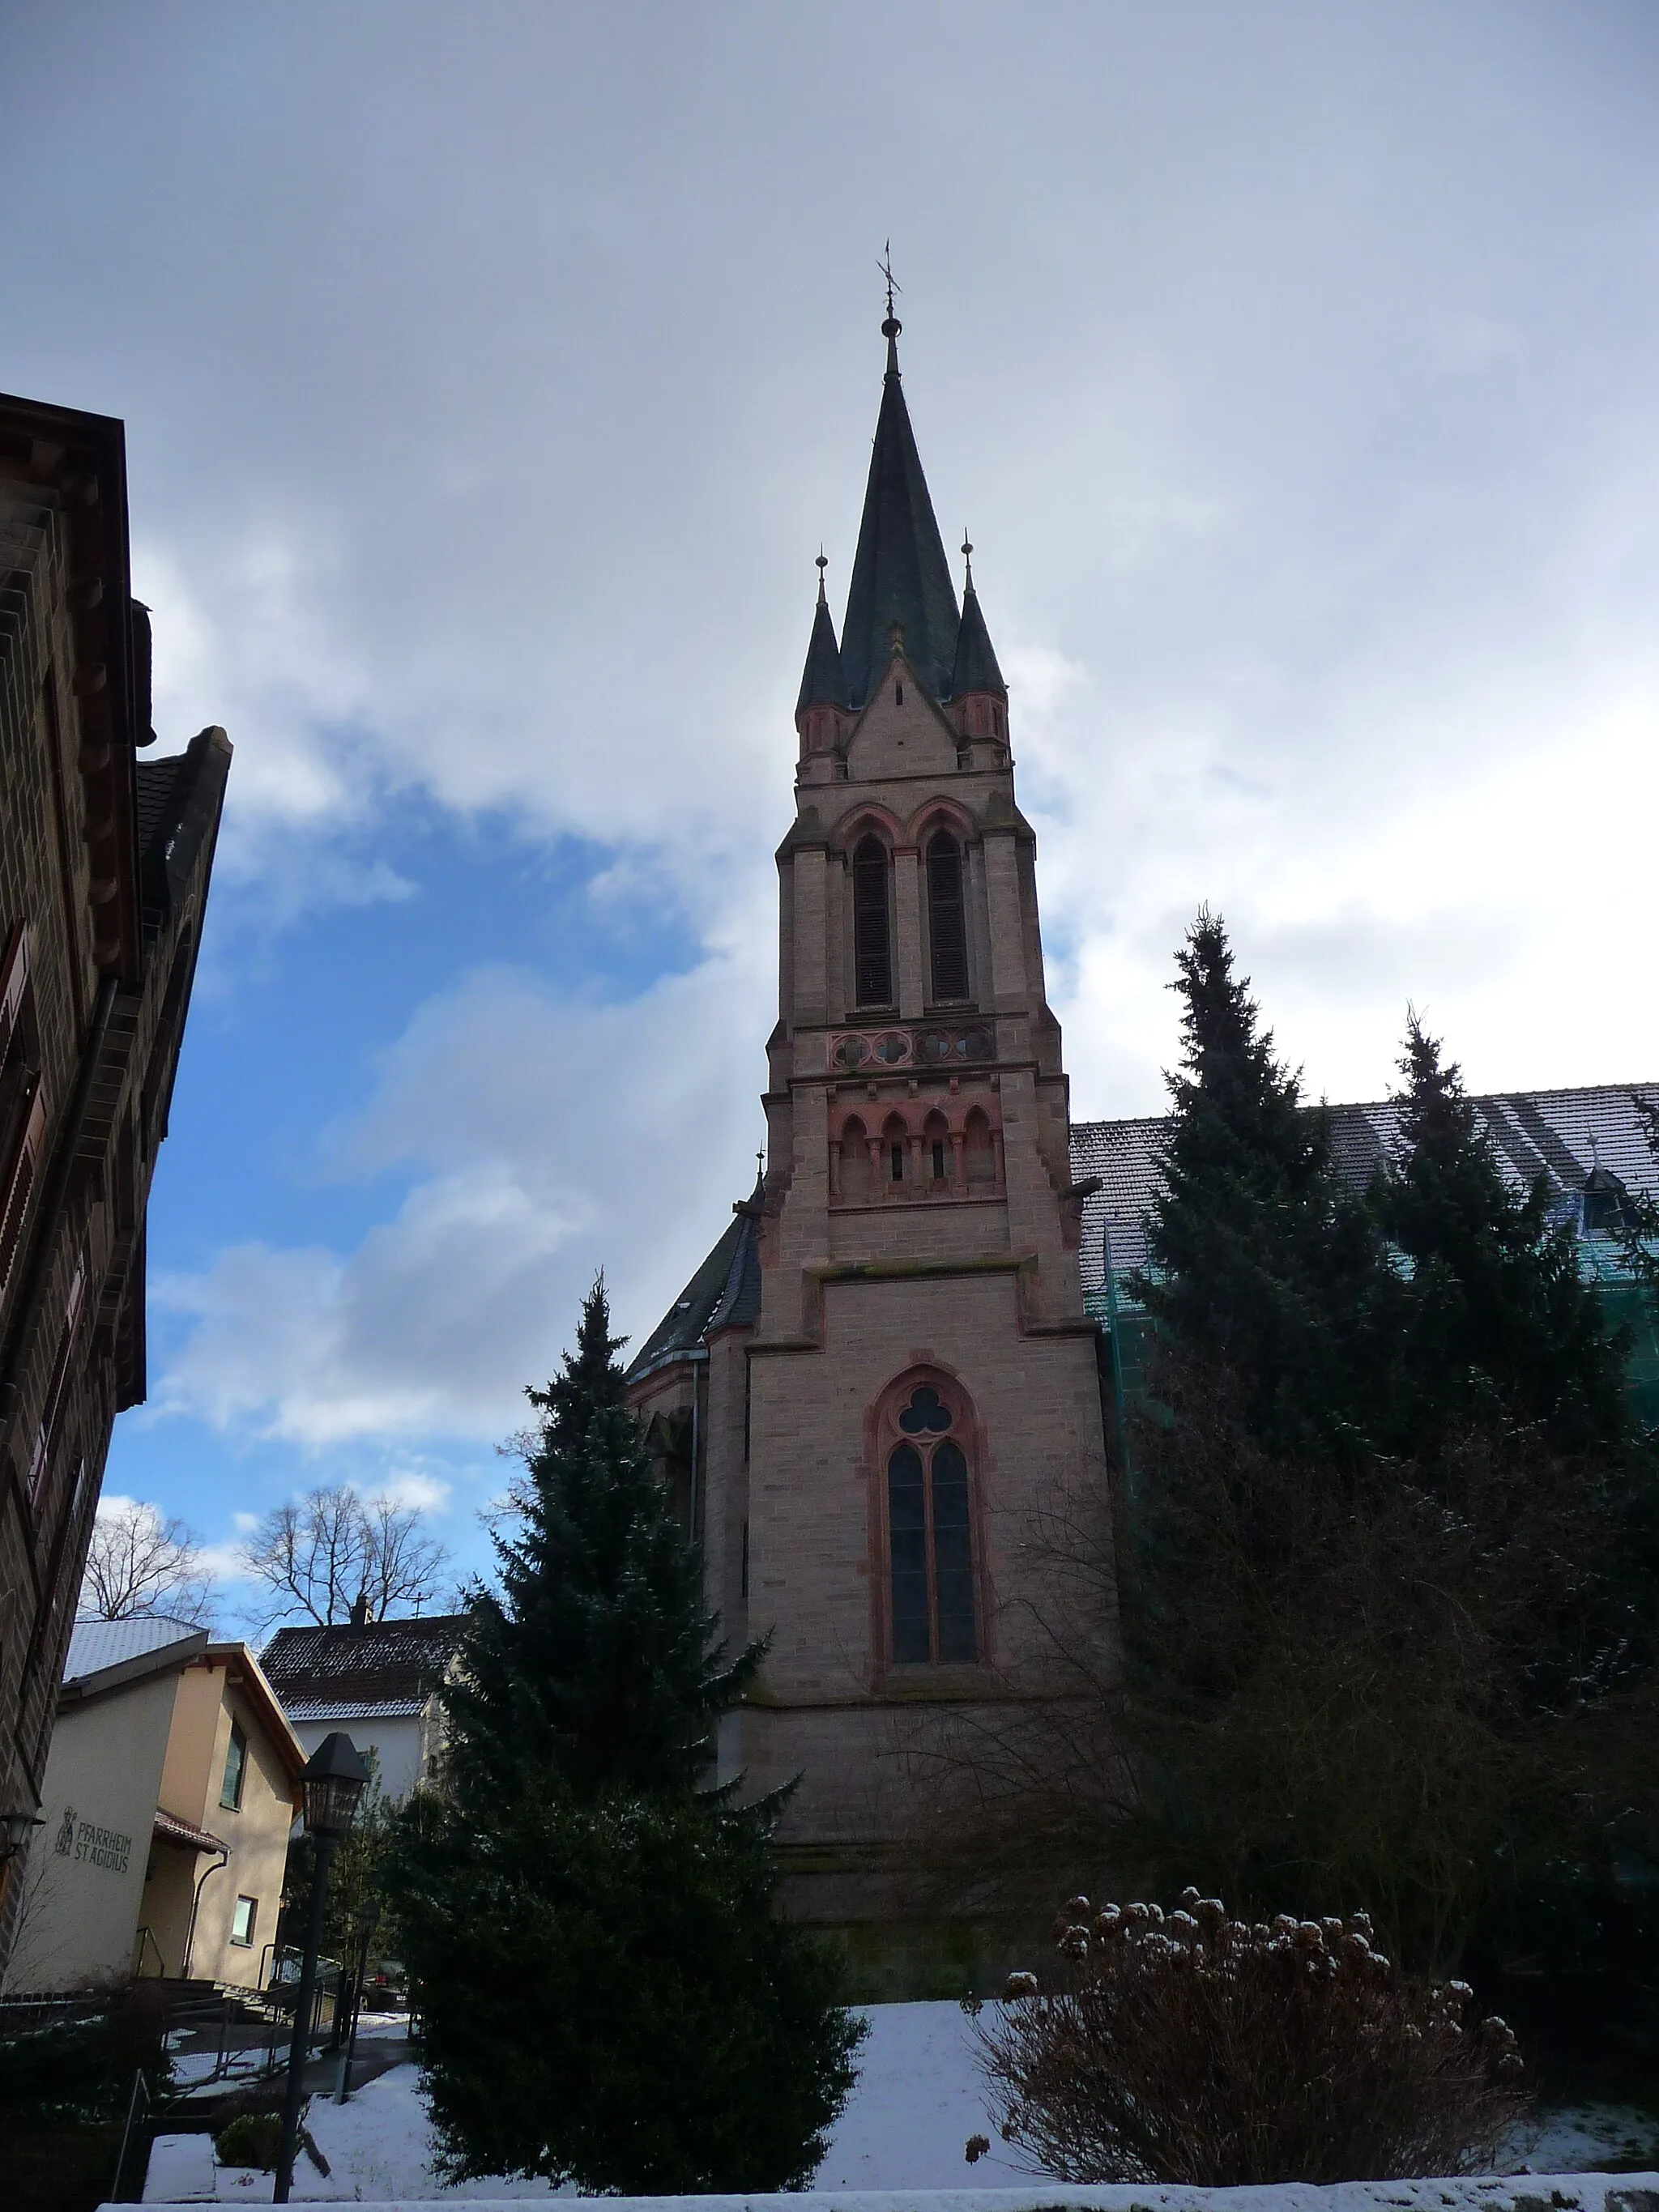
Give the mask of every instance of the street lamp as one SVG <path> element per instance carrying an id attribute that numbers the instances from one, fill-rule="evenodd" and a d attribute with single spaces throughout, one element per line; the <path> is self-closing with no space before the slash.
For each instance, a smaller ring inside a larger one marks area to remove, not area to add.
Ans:
<path id="1" fill-rule="evenodd" d="M 303 2069 L 309 2033 L 329 1871 L 334 1850 L 349 1826 L 362 1791 L 371 1778 L 368 1765 L 347 1735 L 338 1731 L 328 1735 L 301 1773 L 304 1827 L 314 1838 L 314 1857 L 309 1917 L 298 1989 L 272 2201 L 283 2203 L 289 2200 L 301 2101 Z"/>
<path id="2" fill-rule="evenodd" d="M 9 1860 L 23 1850 L 29 1843 L 32 1830 L 45 1824 L 40 1815 L 20 1810 L 0 1813 L 0 1863 Z"/>

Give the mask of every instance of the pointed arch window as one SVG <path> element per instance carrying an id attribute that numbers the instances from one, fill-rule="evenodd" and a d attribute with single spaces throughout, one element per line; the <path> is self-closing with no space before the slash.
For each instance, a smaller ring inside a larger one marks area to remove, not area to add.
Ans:
<path id="1" fill-rule="evenodd" d="M 855 997 L 859 1006 L 890 1006 L 893 1000 L 889 888 L 889 860 L 884 847 L 874 836 L 866 836 L 856 847 L 852 859 Z"/>
<path id="2" fill-rule="evenodd" d="M 917 1385 L 897 1418 L 897 1436 L 891 1440 L 885 1468 L 889 1540 L 891 1657 L 895 1664 L 975 1662 L 978 1656 L 969 1463 L 957 1418 L 934 1385 Z"/>
<path id="3" fill-rule="evenodd" d="M 927 846 L 927 869 L 932 996 L 935 1003 L 964 1000 L 969 995 L 962 850 L 957 838 L 944 829 L 934 835 Z"/>

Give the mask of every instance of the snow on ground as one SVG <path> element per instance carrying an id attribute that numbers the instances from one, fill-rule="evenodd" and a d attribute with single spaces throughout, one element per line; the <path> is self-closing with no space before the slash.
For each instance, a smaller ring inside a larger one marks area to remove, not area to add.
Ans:
<path id="1" fill-rule="evenodd" d="M 954 2002 L 908 2002 L 861 2008 L 872 2028 L 858 2055 L 860 2079 L 834 2133 L 813 2185 L 816 2190 L 995 2187 L 1027 2179 L 1027 2172 L 1012 2161 L 992 2123 L 974 2054 L 972 2024 Z M 994 2148 L 971 2166 L 965 2160 L 966 2141 L 976 2133 L 989 2137 Z"/>
<path id="2" fill-rule="evenodd" d="M 1010 2160 L 991 2121 L 975 2063 L 972 2025 L 954 2003 L 908 2003 L 866 2008 L 872 2030 L 859 2055 L 860 2077 L 812 2186 L 818 2192 L 1025 2189 L 1030 2202 L 1052 2206 L 1072 2197 L 1045 2180 L 1029 2196 L 1032 2177 Z M 294 2177 L 294 2201 L 374 2202 L 544 2197 L 552 2193 L 543 2182 L 481 2180 L 443 2190 L 434 2170 L 431 2137 L 415 2064 L 396 2066 L 356 2093 L 343 2107 L 314 2097 L 306 2120 L 331 2171 L 324 2178 L 301 2151 Z M 1505 2166 L 1531 2174 L 1570 2175 L 1610 2157 L 1659 2165 L 1659 2132 L 1639 2115 L 1607 2106 L 1549 2115 L 1546 2125 L 1517 2140 Z M 205 2136 L 158 2137 L 150 2162 L 145 2203 L 270 2203 L 272 2178 L 248 2170 L 215 2169 Z M 1449 2184 L 1424 2205 L 1475 2203 L 1475 2185 Z M 990 2137 L 994 2148 L 970 2167 L 964 2156 L 967 2139 L 976 2133 Z M 1166 2202 L 1167 2191 L 1125 2192 L 1146 2212 Z M 1397 2194 L 1362 2203 L 1406 2204 L 1405 2185 L 1386 2185 Z M 1307 2202 L 1335 2203 L 1328 2192 L 1307 2191 Z M 1245 2212 L 1244 2198 L 1265 2192 L 1237 2192 L 1232 2200 Z M 1177 2192 L 1169 2203 L 1192 2202 L 1191 2192 Z M 1088 2201 L 1110 2201 L 1095 2191 Z"/>

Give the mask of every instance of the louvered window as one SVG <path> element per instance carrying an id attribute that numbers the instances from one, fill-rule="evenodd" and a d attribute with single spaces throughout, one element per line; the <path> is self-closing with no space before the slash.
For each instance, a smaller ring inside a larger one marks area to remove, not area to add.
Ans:
<path id="1" fill-rule="evenodd" d="M 874 836 L 866 836 L 854 850 L 853 866 L 854 960 L 856 1002 L 862 1006 L 886 1006 L 893 1002 L 887 857 L 884 848 Z"/>
<path id="2" fill-rule="evenodd" d="M 927 849 L 928 912 L 933 1000 L 937 1002 L 966 1000 L 969 992 L 961 848 L 952 835 L 941 830 L 933 836 Z"/>

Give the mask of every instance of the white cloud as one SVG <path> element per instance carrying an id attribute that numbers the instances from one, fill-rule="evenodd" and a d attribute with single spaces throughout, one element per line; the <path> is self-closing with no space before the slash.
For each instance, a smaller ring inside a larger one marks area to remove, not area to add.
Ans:
<path id="1" fill-rule="evenodd" d="M 400 1469 L 374 1483 L 369 1494 L 370 1503 L 384 1503 L 398 1509 L 437 1514 L 447 1510 L 453 1494 L 453 1484 L 417 1470 Z"/>
<path id="2" fill-rule="evenodd" d="M 744 1190 L 747 1130 L 757 1126 L 763 981 L 756 951 L 718 955 L 621 1006 L 570 1004 L 520 972 L 482 971 L 423 1008 L 384 1062 L 378 1097 L 334 1144 L 342 1170 L 405 1170 L 416 1177 L 399 1207 L 349 1253 L 247 1244 L 223 1252 L 204 1274 L 157 1281 L 154 1297 L 191 1323 L 159 1386 L 160 1408 L 317 1449 L 356 1438 L 497 1437 L 520 1424 L 525 1384 L 546 1379 L 596 1267 L 605 1266 L 623 1328 L 648 1328 L 729 1218 L 730 1203 Z M 428 1478 L 406 1473 L 375 1486 L 409 1492 Z"/>

